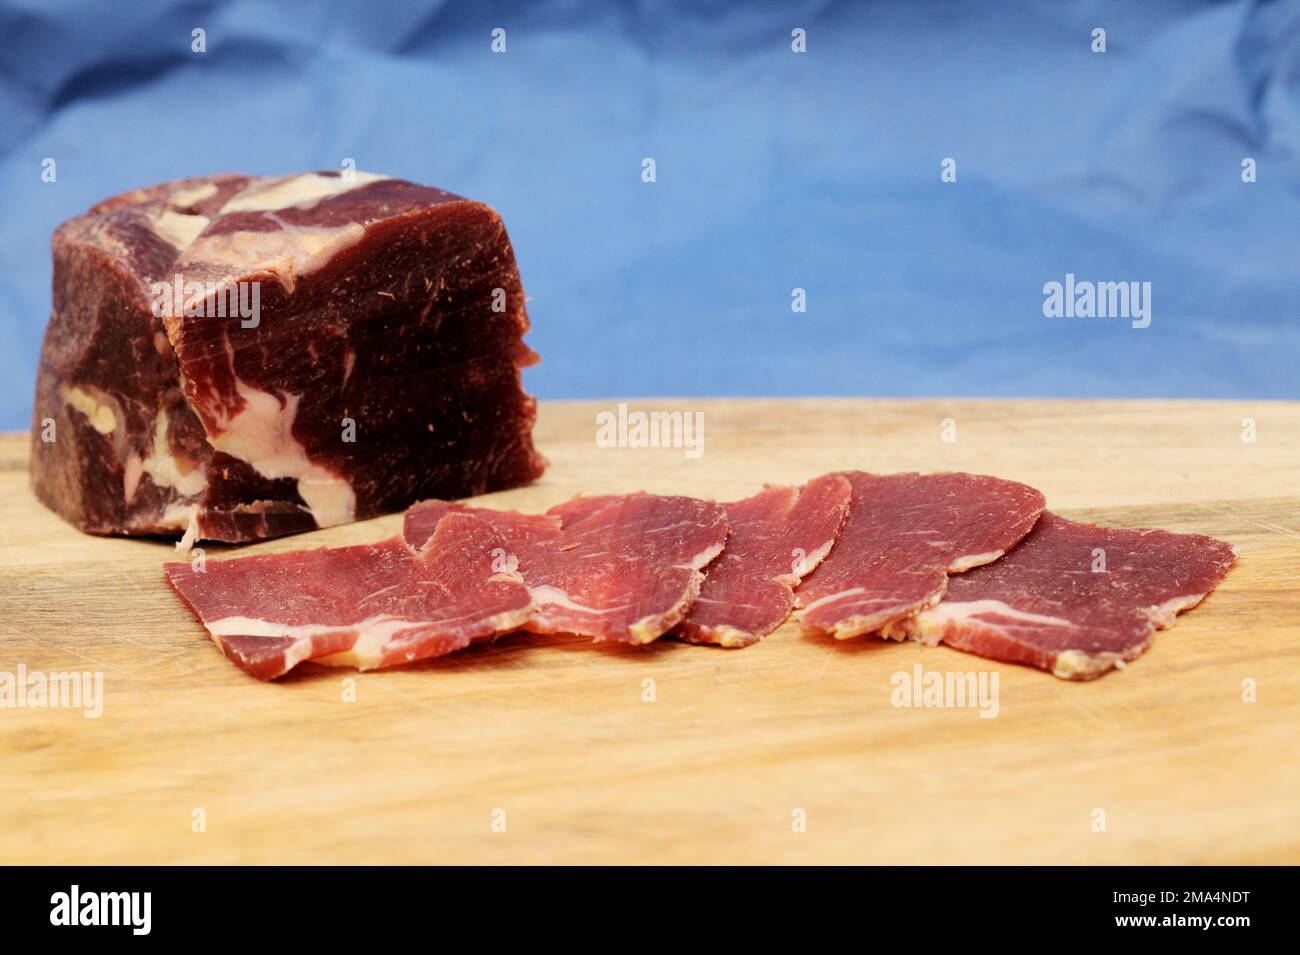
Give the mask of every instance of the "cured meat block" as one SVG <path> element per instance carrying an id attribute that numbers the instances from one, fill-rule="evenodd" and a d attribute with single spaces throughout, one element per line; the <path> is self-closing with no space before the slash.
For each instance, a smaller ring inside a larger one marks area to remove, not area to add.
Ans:
<path id="1" fill-rule="evenodd" d="M 830 552 L 850 507 L 851 485 L 842 475 L 831 474 L 812 480 L 802 487 L 769 487 L 748 499 L 724 505 L 732 533 L 722 554 L 708 567 L 700 594 L 673 635 L 692 643 L 739 647 L 748 646 L 775 630 L 788 616 L 794 604 L 794 590 L 801 578 L 813 571 Z"/>
<path id="2" fill-rule="evenodd" d="M 1206 536 L 1151 530 L 1108 529 L 1070 521 L 1048 512 L 1043 515 L 1031 533 L 1004 558 L 951 580 L 945 600 L 913 618 L 905 627 L 911 638 L 930 644 L 940 642 L 988 658 L 1042 668 L 1063 679 L 1090 680 L 1137 657 L 1149 647 L 1154 630 L 1172 626 L 1178 613 L 1196 605 L 1224 578 L 1236 559 L 1231 545 Z"/>
<path id="3" fill-rule="evenodd" d="M 534 609 L 524 628 L 537 633 L 567 632 L 624 643 L 648 643 L 675 627 L 699 593 L 704 576 L 701 570 L 723 550 L 730 529 L 722 506 L 695 498 L 641 494 L 579 497 L 550 509 L 546 516 L 553 522 L 549 527 L 514 513 L 472 508 L 470 512 L 493 522 L 501 535 L 512 539 L 510 553 L 533 597 Z M 406 516 L 405 535 L 412 546 L 425 546 L 425 538 L 452 506 L 445 502 L 433 501 L 414 506 Z"/>
<path id="4" fill-rule="evenodd" d="M 32 484 L 39 499 L 84 531 L 107 534 L 186 534 L 187 538 L 245 542 L 396 511 L 421 498 L 467 496 L 532 481 L 546 466 L 531 444 L 534 402 L 521 388 L 520 369 L 537 358 L 521 341 L 529 326 L 517 266 L 503 223 L 493 209 L 437 189 L 379 176 L 325 172 L 271 179 L 232 175 L 176 181 L 110 198 L 55 232 L 53 306 L 38 373 L 31 457 Z"/>
<path id="5" fill-rule="evenodd" d="M 897 638 L 903 636 L 897 625 L 939 601 L 945 591 L 949 575 L 998 559 L 1028 532 L 1042 512 L 1046 501 L 1040 492 L 1023 484 L 991 477 L 961 473 L 875 475 L 856 471 L 843 473 L 853 488 L 849 514 L 830 556 L 802 582 L 795 596 L 801 608 L 799 619 L 803 632 L 845 638 L 871 633 Z"/>

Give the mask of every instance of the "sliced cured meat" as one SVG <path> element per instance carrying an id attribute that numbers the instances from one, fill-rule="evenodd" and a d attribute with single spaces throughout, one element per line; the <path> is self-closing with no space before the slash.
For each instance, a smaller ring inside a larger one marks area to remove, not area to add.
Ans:
<path id="1" fill-rule="evenodd" d="M 281 676 L 305 660 L 370 670 L 442 655 L 520 627 L 542 633 L 571 632 L 601 639 L 643 644 L 674 627 L 698 592 L 704 566 L 722 550 L 729 530 L 723 510 L 715 503 L 689 498 L 636 494 L 576 499 L 541 515 L 468 507 L 440 500 L 423 502 L 407 511 L 403 536 L 374 544 L 237 558 L 196 566 L 178 562 L 165 565 L 166 578 L 229 659 L 264 681 Z"/>
<path id="2" fill-rule="evenodd" d="M 500 216 L 487 206 L 439 190 L 381 176 L 324 172 L 273 179 L 232 175 L 180 180 L 114 197 L 59 227 L 53 238 L 53 306 L 38 371 L 31 456 L 32 483 L 38 498 L 82 530 L 107 534 L 185 534 L 189 537 L 244 542 L 396 511 L 421 498 L 467 496 L 527 482 L 542 473 L 545 462 L 532 448 L 533 401 L 521 388 L 520 369 L 537 358 L 521 341 L 529 326 L 515 257 Z"/>
<path id="3" fill-rule="evenodd" d="M 515 511 L 476 507 L 437 499 L 419 502 L 408 509 L 404 516 L 403 537 L 412 548 L 420 549 L 426 546 L 444 517 L 451 512 L 469 514 L 489 523 L 504 543 L 506 555 L 515 566 L 518 562 L 518 554 L 528 554 L 533 548 L 547 545 L 560 534 L 562 524 L 559 518 L 551 514 L 531 514 Z"/>
<path id="4" fill-rule="evenodd" d="M 832 635 L 841 639 L 871 633 L 900 637 L 897 625 L 941 599 L 949 575 L 998 559 L 1030 530 L 1046 505 L 1042 493 L 1026 485 L 992 477 L 960 473 L 876 475 L 855 471 L 843 473 L 853 488 L 850 511 L 831 555 L 801 583 L 796 593 L 800 624 L 805 633 Z"/>
<path id="5" fill-rule="evenodd" d="M 1065 679 L 1090 680 L 1137 657 L 1148 648 L 1154 630 L 1172 626 L 1178 613 L 1198 604 L 1223 579 L 1236 559 L 1231 545 L 1206 536 L 1151 530 L 1108 529 L 1071 521 L 1046 512 L 1030 534 L 1004 558 L 951 580 L 946 599 L 916 616 L 905 628 L 912 638 L 931 644 L 939 642 L 989 658 L 1041 668 Z"/>
<path id="6" fill-rule="evenodd" d="M 532 598 L 514 570 L 503 558 L 506 543 L 490 523 L 469 513 L 448 513 L 437 524 L 422 550 L 417 552 L 399 537 L 368 545 L 246 557 L 208 563 L 201 572 L 189 563 L 165 564 L 167 580 L 231 661 L 258 679 L 269 680 L 283 675 L 303 660 L 373 669 L 442 655 L 519 627 L 532 611 Z"/>
<path id="7" fill-rule="evenodd" d="M 804 576 L 812 572 L 830 552 L 850 507 L 851 485 L 842 475 L 832 474 L 813 479 L 802 487 L 770 487 L 747 499 L 723 505 L 732 533 L 722 554 L 708 566 L 700 594 L 672 635 L 693 643 L 738 647 L 748 646 L 775 630 L 788 616 L 794 604 L 794 588 Z"/>
<path id="8" fill-rule="evenodd" d="M 692 498 L 641 493 L 577 498 L 548 510 L 549 525 L 526 515 L 482 509 L 468 511 L 494 523 L 498 533 L 510 540 L 509 551 L 533 598 L 534 608 L 524 628 L 539 633 L 568 632 L 616 642 L 645 643 L 658 638 L 678 623 L 697 596 L 704 576 L 701 570 L 723 550 L 729 530 L 725 512 L 717 503 Z M 440 500 L 418 504 L 408 512 L 404 528 L 408 542 L 427 549 L 426 536 L 454 506 Z"/>
<path id="9" fill-rule="evenodd" d="M 521 570 L 537 605 L 526 629 L 541 633 L 567 632 L 591 636 L 595 639 L 647 644 L 676 626 L 699 593 L 704 577 L 702 571 L 723 549 L 730 529 L 723 508 L 714 502 L 685 497 L 641 494 L 576 499 L 547 511 L 562 521 L 562 532 L 558 540 L 529 552 L 521 561 Z"/>

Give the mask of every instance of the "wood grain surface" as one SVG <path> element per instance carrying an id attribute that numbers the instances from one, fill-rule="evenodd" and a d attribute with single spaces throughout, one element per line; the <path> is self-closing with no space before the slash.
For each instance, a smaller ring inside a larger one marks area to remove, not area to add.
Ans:
<path id="1" fill-rule="evenodd" d="M 173 554 L 168 543 L 82 536 L 36 502 L 26 485 L 27 436 L 0 435 L 0 670 L 102 672 L 104 713 L 94 720 L 73 709 L 0 709 L 0 863 L 1300 863 L 1300 405 L 1246 402 L 751 400 L 654 400 L 630 408 L 704 412 L 704 451 L 596 447 L 596 415 L 615 403 L 544 403 L 536 437 L 553 466 L 536 486 L 486 497 L 487 504 L 538 511 L 579 492 L 657 491 L 736 499 L 769 482 L 796 482 L 831 469 L 977 471 L 1031 483 L 1068 518 L 1214 534 L 1239 546 L 1240 562 L 1219 590 L 1127 669 L 1086 685 L 936 647 L 804 639 L 788 624 L 757 647 L 731 652 L 662 641 L 640 650 L 524 635 L 400 670 L 362 674 L 311 666 L 277 684 L 260 684 L 226 662 L 162 580 L 160 565 Z M 921 663 L 926 670 L 998 672 L 999 715 L 985 720 L 974 710 L 893 707 L 891 676 Z M 399 530 L 401 516 L 241 548 L 208 547 L 209 558 L 378 539 Z M 941 441 L 944 418 L 955 423 L 956 441 Z"/>

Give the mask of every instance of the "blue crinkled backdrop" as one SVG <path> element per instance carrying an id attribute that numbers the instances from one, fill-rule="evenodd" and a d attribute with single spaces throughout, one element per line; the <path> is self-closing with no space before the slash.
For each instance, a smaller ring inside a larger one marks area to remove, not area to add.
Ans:
<path id="1" fill-rule="evenodd" d="M 1300 397 L 1300 2 L 721 3 L 717 2 L 217 3 L 3 0 L 0 20 L 0 428 L 27 427 L 40 336 L 49 310 L 49 236 L 57 224 L 109 194 L 161 180 L 224 170 L 279 174 L 356 160 L 359 167 L 440 186 L 497 206 L 517 248 L 542 365 L 526 373 L 529 387 L 543 397 L 761 394 Z M 1152 324 L 1043 317 L 1043 285 L 1069 273 L 1090 281 L 1150 281 Z M 206 30 L 207 53 L 190 52 L 193 28 Z M 793 28 L 806 29 L 807 53 L 791 52 Z M 940 182 L 940 163 L 955 158 L 957 182 Z M 791 311 L 792 288 L 806 289 L 807 312 Z M 506 53 L 491 52 L 491 30 L 506 30 Z M 57 181 L 41 181 L 43 159 L 56 159 Z M 1096 27 L 1106 29 L 1106 53 L 1090 50 Z M 1244 158 L 1256 160 L 1257 182 L 1242 182 Z M 642 182 L 643 158 L 655 159 L 657 181 Z"/>

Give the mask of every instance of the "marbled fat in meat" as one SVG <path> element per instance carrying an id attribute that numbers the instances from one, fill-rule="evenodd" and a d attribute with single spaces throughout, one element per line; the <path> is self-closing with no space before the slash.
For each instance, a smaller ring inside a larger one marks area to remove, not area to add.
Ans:
<path id="1" fill-rule="evenodd" d="M 446 192 L 380 176 L 326 172 L 271 179 L 233 175 L 181 180 L 112 197 L 55 232 L 53 306 L 38 373 L 31 457 L 32 486 L 40 499 L 84 531 L 109 534 L 177 534 L 231 542 L 270 537 L 399 510 L 419 498 L 467 496 L 524 483 L 540 475 L 545 463 L 532 447 L 533 399 L 522 391 L 519 369 L 537 359 L 522 341 L 528 322 L 517 266 L 503 223 L 493 209 Z M 258 289 L 258 315 L 247 319 L 227 307 Z"/>

